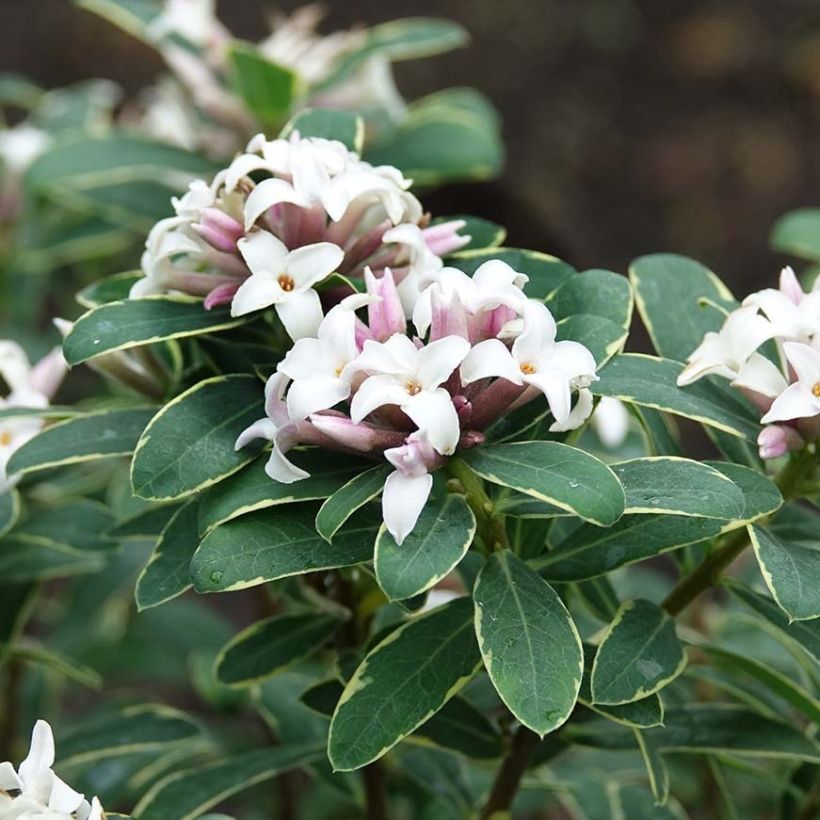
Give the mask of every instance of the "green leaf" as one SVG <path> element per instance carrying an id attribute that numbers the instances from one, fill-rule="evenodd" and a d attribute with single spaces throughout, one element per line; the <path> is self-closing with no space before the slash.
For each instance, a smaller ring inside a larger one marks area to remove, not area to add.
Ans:
<path id="1" fill-rule="evenodd" d="M 565 722 L 575 706 L 583 673 L 583 652 L 579 635 L 570 615 L 557 593 L 532 570 L 512 553 L 506 550 L 491 554 L 478 576 L 474 590 L 476 634 L 485 666 L 496 690 L 517 719 L 542 737 Z"/>
<path id="2" fill-rule="evenodd" d="M 605 633 L 598 648 L 591 676 L 591 693 L 594 702 L 606 705 L 618 705 L 643 699 L 657 692 L 681 674 L 686 664 L 686 655 L 676 633 L 674 619 L 656 605 L 643 599 L 637 599 L 623 604 Z"/>
<path id="3" fill-rule="evenodd" d="M 304 613 L 275 616 L 255 623 L 235 636 L 220 652 L 215 664 L 216 677 L 222 683 L 233 686 L 249 686 L 269 677 L 314 653 L 329 641 L 342 625 L 337 617 L 319 613 Z"/>
<path id="4" fill-rule="evenodd" d="M 310 473 L 310 477 L 291 484 L 283 484 L 270 478 L 265 471 L 267 457 L 261 457 L 232 476 L 207 490 L 203 496 L 200 511 L 200 532 L 204 535 L 216 527 L 245 514 L 277 505 L 324 499 L 331 496 L 357 473 L 358 463 L 349 456 L 334 458 L 332 454 L 322 450 L 310 450 L 303 452 L 295 451 L 288 456 L 296 465 Z"/>
<path id="5" fill-rule="evenodd" d="M 12 655 L 23 661 L 47 668 L 70 680 L 92 689 L 101 689 L 103 685 L 103 679 L 94 669 L 43 646 L 27 642 L 19 643 L 12 648 Z"/>
<path id="6" fill-rule="evenodd" d="M 170 520 L 179 509 L 180 504 L 170 503 L 171 504 L 152 505 L 133 516 L 111 527 L 106 533 L 106 537 L 116 541 L 131 540 L 148 540 L 159 537 Z"/>
<path id="7" fill-rule="evenodd" d="M 664 456 L 635 459 L 612 465 L 613 470 L 623 486 L 626 494 L 626 514 L 663 513 L 688 515 L 698 517 L 725 519 L 742 518 L 745 504 L 743 492 L 729 478 L 719 471 L 702 463 L 682 458 Z"/>
<path id="8" fill-rule="evenodd" d="M 63 350 L 68 363 L 72 366 L 106 353 L 167 340 L 220 331 L 241 324 L 245 319 L 231 319 L 228 309 L 204 310 L 201 300 L 176 296 L 151 296 L 108 303 L 92 309 L 78 319 L 63 343 Z"/>
<path id="9" fill-rule="evenodd" d="M 400 600 L 413 597 L 433 587 L 459 563 L 472 542 L 476 529 L 476 518 L 462 495 L 449 494 L 444 497 L 428 501 L 412 531 L 399 546 L 383 525 L 379 531 L 375 545 L 374 566 L 378 583 L 389 599 Z"/>
<path id="10" fill-rule="evenodd" d="M 473 449 L 465 455 L 465 460 L 475 472 L 487 481 L 509 487 L 570 512 L 585 520 L 605 526 L 613 524 L 623 513 L 625 500 L 624 491 L 612 470 L 596 458 L 576 448 L 554 442 L 537 441 L 490 445 Z"/>
<path id="11" fill-rule="evenodd" d="M 61 769 L 80 765 L 88 766 L 95 762 L 143 752 L 155 752 L 190 742 L 200 737 L 200 728 L 194 721 L 182 712 L 163 705 L 146 704 L 127 707 L 117 712 L 110 712 L 97 717 L 85 718 L 77 728 L 59 739 Z"/>
<path id="12" fill-rule="evenodd" d="M 628 331 L 622 326 L 605 317 L 589 314 L 577 314 L 561 320 L 557 325 L 557 337 L 559 341 L 567 340 L 580 342 L 590 350 L 598 366 L 602 366 L 621 351 L 628 335 Z"/>
<path id="13" fill-rule="evenodd" d="M 451 255 L 448 260 L 451 265 L 471 275 L 486 261 L 498 259 L 508 264 L 516 271 L 526 274 L 530 279 L 524 290 L 530 298 L 545 299 L 565 283 L 575 277 L 576 273 L 575 269 L 567 263 L 553 256 L 534 251 L 511 248 L 498 248 L 461 251 Z"/>
<path id="14" fill-rule="evenodd" d="M 76 4 L 81 8 L 99 15 L 119 27 L 126 32 L 137 38 L 148 41 L 147 30 L 149 24 L 163 12 L 162 0 L 75 0 Z"/>
<path id="15" fill-rule="evenodd" d="M 15 584 L 24 582 L 45 580 L 97 571 L 104 565 L 104 557 L 99 553 L 84 553 L 62 546 L 54 546 L 16 539 L 10 535 L 5 537 L 0 545 L 0 576 L 3 580 L 3 584 Z"/>
<path id="16" fill-rule="evenodd" d="M 775 601 L 792 621 L 807 620 L 820 617 L 820 586 L 817 582 L 820 577 L 820 545 L 816 542 L 786 542 L 770 531 L 758 526 L 749 526 L 749 535 L 763 578 Z"/>
<path id="17" fill-rule="evenodd" d="M 240 753 L 197 768 L 175 772 L 157 783 L 148 791 L 135 808 L 134 813 L 140 820 L 193 820 L 200 817 L 209 809 L 223 802 L 235 794 L 271 779 L 289 770 L 307 765 L 321 756 L 323 750 L 314 743 L 303 743 Z"/>
<path id="18" fill-rule="evenodd" d="M 812 261 L 820 261 L 820 208 L 803 208 L 789 212 L 778 219 L 773 227 L 770 237 L 770 244 L 775 250 L 797 256 Z"/>
<path id="19" fill-rule="evenodd" d="M 0 538 L 6 534 L 14 525 L 20 513 L 20 500 L 18 492 L 12 488 L 0 494 Z"/>
<path id="20" fill-rule="evenodd" d="M 287 115 L 295 101 L 304 93 L 303 83 L 298 73 L 284 66 L 267 59 L 256 45 L 239 41 L 232 41 L 227 51 L 227 58 L 231 67 L 234 88 L 249 110 L 266 126 L 278 125 Z"/>
<path id="21" fill-rule="evenodd" d="M 811 721 L 820 725 L 820 706 L 816 697 L 779 671 L 756 658 L 739 654 L 727 649 L 707 644 L 698 643 L 697 648 L 710 656 L 719 667 L 723 667 L 734 673 L 739 672 L 749 676 L 763 685 L 774 694 L 781 698 L 801 712 Z"/>
<path id="22" fill-rule="evenodd" d="M 7 468 L 10 474 L 40 470 L 115 456 L 127 456 L 133 452 L 145 428 L 156 412 L 156 408 L 130 408 L 121 410 L 106 410 L 73 417 L 49 426 L 17 450 L 9 461 Z"/>
<path id="23" fill-rule="evenodd" d="M 451 699 L 425 723 L 414 732 L 412 738 L 421 738 L 443 748 L 452 750 L 473 759 L 482 760 L 498 759 L 503 754 L 503 747 L 499 733 L 483 713 L 462 697 L 456 696 Z"/>
<path id="24" fill-rule="evenodd" d="M 431 226 L 452 221 L 463 221 L 467 224 L 458 230 L 458 235 L 470 237 L 470 242 L 458 250 L 462 252 L 472 250 L 485 250 L 489 248 L 496 248 L 502 245 L 506 238 L 507 232 L 503 226 L 482 218 L 469 215 L 454 215 L 456 216 L 436 217 L 431 222 Z M 446 258 L 451 258 L 449 254 Z"/>
<path id="25" fill-rule="evenodd" d="M 38 510 L 14 530 L 14 538 L 22 541 L 60 548 L 64 547 L 79 552 L 103 552 L 117 546 L 104 535 L 113 523 L 113 517 L 106 506 L 98 502 L 87 499 L 81 499 L 56 506 Z"/>
<path id="26" fill-rule="evenodd" d="M 192 586 L 189 570 L 191 559 L 199 543 L 197 526 L 198 502 L 196 498 L 177 509 L 164 529 L 147 564 L 138 577 L 135 592 L 137 607 L 140 611 L 165 603 L 182 594 Z"/>
<path id="27" fill-rule="evenodd" d="M 91 309 L 107 303 L 118 301 L 127 300 L 132 286 L 145 275 L 140 270 L 123 272 L 99 279 L 85 287 L 76 294 L 76 298 L 79 304 L 87 309 Z"/>
<path id="28" fill-rule="evenodd" d="M 213 592 L 240 589 L 294 575 L 359 564 L 371 559 L 375 537 L 380 522 L 370 514 L 359 515 L 339 533 L 332 545 L 316 532 L 313 522 L 313 508 L 305 505 L 291 505 L 285 508 L 252 513 L 217 527 L 202 541 L 191 562 L 191 575 L 196 592 Z"/>
<path id="29" fill-rule="evenodd" d="M 328 754 L 335 771 L 347 771 L 360 768 L 377 759 L 436 713 L 476 673 L 481 661 L 473 630 L 473 604 L 469 598 L 460 598 L 412 619 L 391 633 L 366 656 L 345 688 L 332 719 L 328 744 Z"/>
<path id="30" fill-rule="evenodd" d="M 673 254 L 655 254 L 637 258 L 630 267 L 630 278 L 635 292 L 638 309 L 656 350 L 660 356 L 684 362 L 700 343 L 707 332 L 719 330 L 725 317 L 719 310 L 704 305 L 700 300 L 705 299 L 731 310 L 737 306 L 732 294 L 714 273 L 698 262 Z"/>
<path id="31" fill-rule="evenodd" d="M 820 762 L 820 747 L 812 740 L 790 725 L 764 716 L 733 704 L 697 703 L 667 709 L 664 727 L 650 730 L 645 733 L 664 752 L 708 753 L 717 752 L 734 755 Z"/>
<path id="32" fill-rule="evenodd" d="M 381 493 L 386 478 L 390 471 L 389 465 L 379 465 L 355 476 L 333 492 L 321 506 L 316 517 L 315 524 L 316 530 L 329 542 L 338 530 L 352 514 Z"/>
<path id="33" fill-rule="evenodd" d="M 235 443 L 241 432 L 264 415 L 262 389 L 258 379 L 250 375 L 217 376 L 200 382 L 172 400 L 151 420 L 138 443 L 131 466 L 131 478 L 134 494 L 149 500 L 174 500 L 210 486 L 233 474 L 255 457 L 253 448 L 235 449 Z"/>
<path id="34" fill-rule="evenodd" d="M 584 642 L 583 646 L 584 660 L 584 673 L 578 696 L 578 701 L 588 708 L 620 724 L 634 728 L 649 728 L 662 725 L 663 721 L 664 709 L 660 696 L 656 693 L 639 700 L 619 705 L 605 705 L 594 702 L 591 693 L 591 678 L 597 647 Z"/>
<path id="35" fill-rule="evenodd" d="M 363 148 L 365 135 L 364 122 L 361 117 L 350 111 L 306 108 L 298 112 L 287 124 L 283 130 L 281 136 L 286 139 L 293 131 L 297 131 L 302 138 L 313 137 L 339 141 L 352 151 L 361 153 Z"/>
<path id="36" fill-rule="evenodd" d="M 590 386 L 595 395 L 616 397 L 624 401 L 686 417 L 742 438 L 756 439 L 759 432 L 759 423 L 747 406 L 734 399 L 728 392 L 709 380 L 702 380 L 684 388 L 677 387 L 676 380 L 684 366 L 671 360 L 631 353 L 619 355 L 598 372 L 599 380 Z"/>
<path id="37" fill-rule="evenodd" d="M 816 662 L 820 664 L 820 620 L 790 622 L 784 615 L 781 609 L 772 601 L 737 582 L 724 582 L 735 596 L 765 619 L 787 638 L 797 644 L 811 656 Z"/>

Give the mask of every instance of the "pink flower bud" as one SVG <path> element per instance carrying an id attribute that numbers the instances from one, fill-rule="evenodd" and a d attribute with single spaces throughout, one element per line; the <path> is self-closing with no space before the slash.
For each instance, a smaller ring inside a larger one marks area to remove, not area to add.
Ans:
<path id="1" fill-rule="evenodd" d="M 406 333 L 406 319 L 392 273 L 389 268 L 385 269 L 383 276 L 377 279 L 370 268 L 366 268 L 364 273 L 367 290 L 370 295 L 378 297 L 368 304 L 368 321 L 370 330 L 374 338 L 380 341 L 384 341 L 397 333 Z"/>
<path id="2" fill-rule="evenodd" d="M 209 244 L 217 250 L 226 253 L 235 253 L 237 249 L 237 241 L 246 234 L 241 224 L 230 216 L 217 208 L 204 208 L 201 212 L 200 222 L 192 225 L 193 229 Z"/>
<path id="3" fill-rule="evenodd" d="M 757 440 L 760 457 L 767 460 L 777 458 L 789 451 L 801 449 L 805 443 L 801 435 L 794 429 L 786 425 L 772 424 L 763 428 Z"/>
<path id="4" fill-rule="evenodd" d="M 445 256 L 470 243 L 471 237 L 459 235 L 458 231 L 467 225 L 464 220 L 452 220 L 423 229 L 422 233 L 425 243 L 430 251 L 440 257 Z"/>
<path id="5" fill-rule="evenodd" d="M 403 475 L 413 477 L 423 476 L 440 466 L 443 460 L 426 438 L 416 433 L 407 438 L 406 442 L 401 446 L 385 450 L 385 458 Z"/>
<path id="6" fill-rule="evenodd" d="M 221 305 L 230 304 L 241 283 L 241 279 L 236 281 L 222 284 L 211 290 L 207 295 L 203 303 L 205 309 L 210 310 Z"/>
<path id="7" fill-rule="evenodd" d="M 57 392 L 68 370 L 68 367 L 60 347 L 56 347 L 33 367 L 30 374 L 30 388 L 51 400 Z"/>
<path id="8" fill-rule="evenodd" d="M 795 273 L 791 266 L 786 266 L 781 270 L 779 283 L 780 291 L 791 301 L 796 305 L 800 304 L 805 294 Z"/>
<path id="9" fill-rule="evenodd" d="M 432 288 L 431 293 L 431 309 L 430 342 L 449 336 L 458 336 L 469 340 L 468 317 L 457 291 L 453 291 L 447 296 L 438 288 Z"/>
<path id="10" fill-rule="evenodd" d="M 317 413 L 310 416 L 311 423 L 317 430 L 333 442 L 345 449 L 366 453 L 376 453 L 399 445 L 404 439 L 405 434 L 398 431 L 387 430 L 373 427 L 365 423 L 355 423 L 349 417 L 328 413 Z"/>

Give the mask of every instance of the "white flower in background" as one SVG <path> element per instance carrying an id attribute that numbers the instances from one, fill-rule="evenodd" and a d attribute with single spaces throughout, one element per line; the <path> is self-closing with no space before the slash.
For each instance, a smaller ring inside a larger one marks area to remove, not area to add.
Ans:
<path id="1" fill-rule="evenodd" d="M 0 398 L 0 409 L 19 407 L 46 408 L 68 370 L 60 348 L 54 350 L 32 368 L 23 349 L 14 341 L 0 341 L 0 374 L 11 392 L 4 398 Z M 6 466 L 13 453 L 40 432 L 44 424 L 43 420 L 36 416 L 18 416 L 0 419 L 0 493 L 9 490 L 18 482 L 19 476 L 7 476 Z"/>
<path id="2" fill-rule="evenodd" d="M 805 294 L 792 268 L 787 266 L 781 271 L 779 289 L 766 289 L 750 295 L 743 302 L 744 306 L 752 305 L 759 309 L 771 323 L 774 335 L 792 341 L 810 342 L 820 331 L 820 290 Z"/>
<path id="3" fill-rule="evenodd" d="M 466 384 L 490 377 L 498 377 L 518 385 L 524 385 L 544 393 L 555 421 L 550 431 L 563 431 L 576 428 L 588 417 L 592 409 L 592 398 L 587 386 L 597 379 L 595 361 L 590 351 L 582 344 L 572 341 L 555 341 L 556 327 L 553 317 L 544 304 L 529 299 L 523 307 L 524 324 L 522 332 L 514 341 L 510 350 L 500 339 L 488 339 L 474 346 L 461 365 L 461 380 Z M 572 407 L 571 393 L 577 389 L 579 395 L 576 405 Z"/>
<path id="4" fill-rule="evenodd" d="M 626 440 L 630 427 L 630 419 L 628 410 L 623 402 L 613 397 L 602 397 L 594 411 L 591 417 L 591 424 L 603 445 L 609 449 L 617 449 Z"/>
<path id="5" fill-rule="evenodd" d="M 175 36 L 179 36 L 196 46 L 204 48 L 228 39 L 229 35 L 216 16 L 216 0 L 165 0 L 163 11 L 149 24 L 148 35 L 156 41 Z"/>
<path id="6" fill-rule="evenodd" d="M 15 127 L 0 130 L 0 158 L 4 167 L 15 176 L 21 175 L 33 161 L 50 147 L 53 139 L 48 133 L 24 121 Z"/>
<path id="7" fill-rule="evenodd" d="M 785 389 L 773 402 L 768 412 L 762 419 L 763 424 L 780 421 L 789 421 L 817 416 L 820 412 L 820 351 L 806 344 L 795 342 L 785 342 L 783 345 L 785 354 L 790 366 L 796 374 L 796 380 Z"/>
<path id="8" fill-rule="evenodd" d="M 450 394 L 442 385 L 448 380 L 470 350 L 469 342 L 462 338 L 451 336 L 430 343 L 419 348 L 405 335 L 396 334 L 383 343 L 367 340 L 353 367 L 368 374 L 351 401 L 351 419 L 357 423 L 384 405 L 396 405 L 407 415 L 424 435 L 436 452 L 447 456 L 454 452 L 459 439 L 460 430 L 458 417 Z"/>
<path id="9" fill-rule="evenodd" d="M 323 318 L 320 299 L 313 286 L 336 270 L 344 257 L 344 251 L 333 243 L 323 242 L 304 246 L 291 251 L 272 234 L 266 231 L 258 231 L 238 241 L 238 248 L 252 274 L 237 290 L 232 302 L 231 310 L 232 316 L 240 316 L 273 305 L 288 334 L 295 340 L 315 334 Z"/>
<path id="10" fill-rule="evenodd" d="M 74 791 L 51 770 L 55 760 L 55 747 L 51 728 L 47 722 L 38 719 L 33 729 L 30 750 L 27 756 L 16 770 L 10 762 L 0 763 L 0 819 L 5 820 L 103 820 L 104 816 L 102 808 L 96 796 L 89 805 L 82 794 Z"/>

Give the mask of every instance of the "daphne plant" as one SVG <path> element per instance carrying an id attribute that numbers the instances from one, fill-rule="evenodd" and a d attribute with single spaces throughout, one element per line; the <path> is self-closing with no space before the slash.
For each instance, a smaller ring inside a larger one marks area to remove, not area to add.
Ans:
<path id="1" fill-rule="evenodd" d="M 752 295 L 739 305 L 716 275 L 693 261 L 669 255 L 642 257 L 625 276 L 603 270 L 578 271 L 551 255 L 503 246 L 504 229 L 477 218 L 429 215 L 402 171 L 363 160 L 360 125 L 343 113 L 314 110 L 271 139 L 257 137 L 226 166 L 194 182 L 149 234 L 141 268 L 97 281 L 78 294 L 86 312 L 62 329 L 72 379 L 86 363 L 104 377 L 104 393 L 80 407 L 25 408 L 43 427 L 9 456 L 20 512 L 0 541 L 8 702 L 35 665 L 83 670 L 87 683 L 104 687 L 101 703 L 63 731 L 61 776 L 142 820 L 201 817 L 217 805 L 241 817 L 477 816 L 682 817 L 720 799 L 730 815 L 756 817 L 781 802 L 787 817 L 810 813 L 820 750 L 816 741 L 819 599 L 817 593 L 817 302 L 786 271 L 779 288 Z M 32 609 L 35 582 L 74 575 L 77 592 Z M 635 300 L 658 356 L 625 352 Z M 700 462 L 685 451 L 693 430 L 704 431 L 722 457 Z M 152 701 L 172 689 L 188 702 L 195 691 L 198 720 Z M 121 703 L 108 692 L 142 680 L 140 698 Z M 276 778 L 282 789 L 254 788 Z"/>

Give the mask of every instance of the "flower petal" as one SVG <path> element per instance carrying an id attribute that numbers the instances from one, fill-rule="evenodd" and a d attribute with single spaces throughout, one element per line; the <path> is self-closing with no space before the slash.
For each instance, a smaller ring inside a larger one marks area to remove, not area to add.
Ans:
<path id="1" fill-rule="evenodd" d="M 566 421 L 562 423 L 556 420 L 549 428 L 549 432 L 564 432 L 577 429 L 590 417 L 593 407 L 593 399 L 591 391 L 585 387 L 578 391 L 578 397 Z"/>
<path id="2" fill-rule="evenodd" d="M 407 400 L 400 407 L 426 436 L 435 450 L 443 455 L 450 455 L 455 451 L 460 435 L 460 428 L 458 416 L 450 395 L 445 389 L 425 390 L 413 396 L 405 396 Z"/>
<path id="3" fill-rule="evenodd" d="M 236 243 L 239 251 L 252 273 L 267 273 L 274 276 L 281 274 L 285 268 L 285 262 L 289 253 L 287 248 L 278 238 L 268 231 L 260 230 L 251 232 Z"/>
<path id="4" fill-rule="evenodd" d="M 50 725 L 46 721 L 38 720 L 33 728 L 29 753 L 18 769 L 18 775 L 24 783 L 33 779 L 39 772 L 51 768 L 55 759 L 55 749 L 53 735 Z"/>
<path id="5" fill-rule="evenodd" d="M 370 376 L 360 385 L 352 400 L 350 411 L 351 419 L 356 423 L 360 422 L 373 411 L 384 405 L 400 405 L 410 397 L 396 377 L 387 374 Z"/>
<path id="6" fill-rule="evenodd" d="M 811 417 L 820 414 L 820 398 L 813 395 L 810 388 L 798 382 L 789 386 L 781 395 L 776 398 L 768 412 L 760 421 L 764 424 L 779 421 L 787 421 L 795 419 Z"/>
<path id="7" fill-rule="evenodd" d="M 425 389 L 430 389 L 438 386 L 447 380 L 453 372 L 461 363 L 470 351 L 470 343 L 462 337 L 456 336 L 448 336 L 429 343 L 418 351 L 416 359 L 416 374 L 419 381 Z"/>
<path id="8" fill-rule="evenodd" d="M 293 278 L 297 288 L 307 288 L 324 279 L 339 267 L 344 257 L 344 251 L 335 244 L 327 242 L 321 242 L 298 248 L 290 252 L 285 263 L 285 269 Z"/>
<path id="9" fill-rule="evenodd" d="M 793 342 L 785 342 L 783 346 L 786 357 L 797 375 L 799 381 L 805 384 L 809 388 L 820 382 L 820 352 L 805 344 Z"/>
<path id="10" fill-rule="evenodd" d="M 433 479 L 431 475 L 427 474 L 420 476 L 408 476 L 396 471 L 388 476 L 385 482 L 382 498 L 382 510 L 385 527 L 400 546 L 414 528 L 427 501 L 432 487 Z"/>
<path id="11" fill-rule="evenodd" d="M 488 339 L 474 346 L 465 358 L 461 365 L 461 379 L 464 384 L 469 384 L 480 379 L 490 377 L 500 377 L 517 384 L 522 384 L 522 374 L 519 366 L 504 343 L 497 339 Z"/>
<path id="12" fill-rule="evenodd" d="M 570 413 L 571 395 L 569 380 L 565 374 L 556 369 L 545 369 L 524 377 L 524 381 L 540 390 L 546 397 L 555 422 L 562 425 L 568 422 Z"/>
<path id="13" fill-rule="evenodd" d="M 768 397 L 776 397 L 785 390 L 788 384 L 785 378 L 777 366 L 761 354 L 755 353 L 749 359 L 732 382 L 733 386 L 747 388 Z"/>
<path id="14" fill-rule="evenodd" d="M 231 315 L 235 317 L 242 316 L 270 306 L 276 304 L 284 298 L 285 294 L 277 280 L 265 274 L 254 274 L 244 281 L 236 291 L 231 302 Z"/>
<path id="15" fill-rule="evenodd" d="M 523 321 L 523 330 L 513 344 L 512 351 L 513 357 L 520 363 L 533 362 L 552 347 L 557 332 L 555 322 L 549 309 L 543 304 L 532 299 L 528 299 L 522 306 Z"/>
<path id="16" fill-rule="evenodd" d="M 285 298 L 275 304 L 275 308 L 278 316 L 291 338 L 295 341 L 301 338 L 315 336 L 318 329 L 324 317 L 319 295 L 314 289 L 293 291 L 285 294 Z"/>
<path id="17" fill-rule="evenodd" d="M 272 442 L 276 436 L 277 426 L 270 418 L 263 418 L 253 423 L 240 434 L 235 443 L 235 450 L 240 450 L 252 441 L 259 439 L 265 439 Z"/>
<path id="18" fill-rule="evenodd" d="M 336 377 L 319 375 L 315 377 L 294 381 L 287 394 L 287 403 L 289 415 L 294 422 L 307 418 L 312 413 L 331 408 L 348 397 L 350 392 L 350 384 Z"/>
<path id="19" fill-rule="evenodd" d="M 266 212 L 272 206 L 283 203 L 291 203 L 301 207 L 308 207 L 309 203 L 303 196 L 298 193 L 290 183 L 282 179 L 270 178 L 258 183 L 246 199 L 244 211 L 245 229 L 249 230 L 256 222 L 262 214 Z"/>

